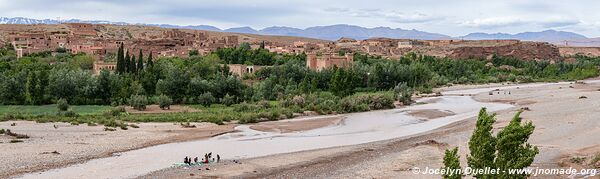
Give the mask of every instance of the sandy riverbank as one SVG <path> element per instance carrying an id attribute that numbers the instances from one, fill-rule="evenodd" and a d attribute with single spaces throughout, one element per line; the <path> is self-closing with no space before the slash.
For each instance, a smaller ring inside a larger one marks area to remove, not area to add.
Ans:
<path id="1" fill-rule="evenodd" d="M 73 125 L 66 123 L 38 123 L 30 121 L 8 121 L 0 123 L 0 129 L 9 129 L 15 133 L 29 135 L 29 139 L 21 139 L 23 143 L 9 143 L 14 137 L 0 135 L 0 159 L 4 164 L 0 166 L 0 178 L 12 177 L 20 174 L 57 168 L 98 158 L 108 157 L 117 153 L 168 143 L 181 142 L 199 140 L 235 131 L 235 124 L 223 125 L 218 125 L 210 123 L 190 123 L 196 128 L 185 128 L 180 125 L 172 123 L 138 123 L 139 128 L 130 127 L 128 130 L 104 131 L 104 126 Z M 341 120 L 341 116 L 313 116 L 287 120 L 258 123 L 250 126 L 259 130 L 285 132 L 290 132 L 314 129 L 336 124 Z"/>
<path id="2" fill-rule="evenodd" d="M 171 123 L 145 123 L 137 124 L 139 128 L 131 128 L 127 130 L 105 131 L 103 126 L 72 125 L 67 123 L 38 123 L 30 121 L 8 121 L 0 123 L 0 129 L 9 129 L 14 133 L 29 135 L 29 139 L 22 139 L 22 143 L 10 143 L 13 137 L 5 136 L 0 136 L 0 159 L 3 163 L 0 167 L 0 179 L 20 174 L 65 166 L 95 158 L 100 158 L 110 156 L 116 153 L 160 144 L 201 139 L 233 131 L 234 125 L 217 125 L 209 123 L 192 123 L 197 128 L 183 128 L 179 125 L 175 125 Z"/>
<path id="3" fill-rule="evenodd" d="M 466 165 L 467 144 L 475 124 L 475 117 L 436 130 L 408 137 L 345 147 L 337 147 L 325 149 L 274 155 L 243 160 L 241 165 L 228 161 L 207 168 L 172 168 L 158 171 L 139 178 L 211 178 L 215 177 L 268 178 L 440 178 L 440 176 L 422 175 L 414 175 L 410 169 L 414 167 L 425 168 L 440 168 L 444 149 L 458 146 L 461 154 L 461 164 Z M 474 99 L 484 102 L 499 102 L 512 104 L 516 107 L 498 112 L 495 130 L 499 130 L 509 122 L 519 108 L 529 108 L 521 116 L 524 120 L 533 122 L 537 128 L 529 141 L 540 148 L 540 153 L 534 163 L 534 167 L 543 167 L 550 168 L 570 166 L 581 167 L 581 165 L 570 163 L 569 159 L 575 156 L 583 156 L 589 158 L 600 151 L 600 141 L 597 136 L 600 136 L 600 122 L 597 118 L 600 114 L 600 84 L 576 84 L 562 83 L 526 88 L 503 89 L 489 95 L 488 91 L 475 95 Z M 506 87 L 506 85 L 494 84 L 493 85 L 461 86 L 450 87 L 442 90 Z M 563 178 L 567 176 L 546 176 L 539 178 Z"/>

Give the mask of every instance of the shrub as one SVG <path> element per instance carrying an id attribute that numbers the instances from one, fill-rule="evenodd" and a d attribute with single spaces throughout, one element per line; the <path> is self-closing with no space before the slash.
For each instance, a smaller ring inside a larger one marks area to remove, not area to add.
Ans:
<path id="1" fill-rule="evenodd" d="M 221 103 L 227 106 L 228 106 L 232 105 L 236 103 L 236 101 L 235 97 L 228 94 L 227 94 L 222 98 L 221 99 Z"/>
<path id="2" fill-rule="evenodd" d="M 146 109 L 146 105 L 148 104 L 148 100 L 146 96 L 142 95 L 132 95 L 129 101 L 130 106 L 137 110 L 142 111 Z"/>
<path id="3" fill-rule="evenodd" d="M 172 103 L 173 102 L 171 98 L 163 94 L 158 97 L 158 103 L 160 108 L 164 110 L 166 109 L 170 109 L 170 106 Z"/>
<path id="4" fill-rule="evenodd" d="M 242 103 L 233 105 L 233 107 L 234 111 L 239 112 L 257 111 L 263 108 L 263 107 L 259 105 L 251 104 L 244 102 Z"/>
<path id="5" fill-rule="evenodd" d="M 413 92 L 413 90 L 404 82 L 400 82 L 402 83 L 398 83 L 394 89 L 394 94 L 397 100 L 403 104 L 405 105 L 409 105 L 412 103 L 412 99 L 411 99 Z"/>
<path id="6" fill-rule="evenodd" d="M 270 108 L 271 106 L 272 105 L 268 102 L 270 101 L 262 100 L 258 102 L 258 105 L 262 106 L 264 108 Z"/>
<path id="7" fill-rule="evenodd" d="M 119 116 L 120 114 L 125 112 L 126 111 L 124 107 L 120 106 L 118 106 L 113 108 L 112 108 L 108 111 L 107 115 L 112 116 Z"/>
<path id="8" fill-rule="evenodd" d="M 116 131 L 116 129 L 114 128 L 108 127 L 106 127 L 105 126 L 104 131 Z"/>
<path id="9" fill-rule="evenodd" d="M 210 106 L 212 104 L 216 101 L 215 97 L 209 91 L 198 96 L 197 101 L 198 99 L 198 103 L 206 107 Z"/>
<path id="10" fill-rule="evenodd" d="M 5 129 L 0 129 L 0 134 L 3 134 L 7 131 Z"/>
<path id="11" fill-rule="evenodd" d="M 305 103 L 305 98 L 302 96 L 296 95 L 298 96 L 294 96 L 291 101 L 291 104 L 296 106 L 303 107 L 304 107 Z"/>
<path id="12" fill-rule="evenodd" d="M 135 124 L 130 124 L 127 126 L 134 128 L 139 128 L 139 126 Z"/>
<path id="13" fill-rule="evenodd" d="M 57 107 L 59 110 L 60 111 L 67 111 L 69 107 L 69 105 L 66 99 L 62 98 L 58 100 L 57 103 Z"/>

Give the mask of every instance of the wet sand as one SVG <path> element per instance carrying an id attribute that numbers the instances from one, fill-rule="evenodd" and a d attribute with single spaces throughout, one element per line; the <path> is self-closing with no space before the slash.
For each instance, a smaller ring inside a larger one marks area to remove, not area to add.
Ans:
<path id="1" fill-rule="evenodd" d="M 302 118 L 286 120 L 278 121 L 273 121 L 263 122 L 251 125 L 250 124 L 250 129 L 265 132 L 287 133 L 294 132 L 305 131 L 334 125 L 338 124 L 342 119 L 342 115 L 336 115 L 334 116 L 313 117 L 307 118 Z"/>

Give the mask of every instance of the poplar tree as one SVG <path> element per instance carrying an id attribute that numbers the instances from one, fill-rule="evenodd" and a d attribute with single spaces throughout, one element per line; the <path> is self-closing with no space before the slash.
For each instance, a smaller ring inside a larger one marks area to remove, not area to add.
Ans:
<path id="1" fill-rule="evenodd" d="M 539 152 L 538 148 L 526 142 L 535 129 L 535 128 L 531 121 L 528 122 L 522 125 L 520 116 L 521 112 L 518 112 L 506 127 L 498 133 L 496 147 L 497 151 L 497 155 L 495 163 L 497 168 L 501 170 L 507 171 L 510 169 L 521 169 L 530 166 L 533 162 L 535 157 Z M 524 179 L 528 177 L 528 174 L 511 174 L 508 172 L 498 174 L 498 178 L 505 178 Z"/>
<path id="2" fill-rule="evenodd" d="M 455 173 L 460 169 L 461 169 L 460 165 L 460 161 L 458 153 L 458 147 L 453 148 L 455 149 L 450 150 L 446 149 L 445 152 L 444 159 L 443 157 L 444 168 L 441 168 L 447 171 L 442 175 L 443 178 L 448 179 L 461 179 L 463 174 L 459 173 Z"/>
<path id="3" fill-rule="evenodd" d="M 148 56 L 148 58 L 146 66 L 149 67 L 153 67 L 153 58 L 152 60 L 153 56 L 152 58 L 152 52 L 150 52 Z"/>
<path id="4" fill-rule="evenodd" d="M 117 65 L 116 69 L 117 73 L 121 74 L 125 72 L 125 64 L 123 47 L 123 43 L 122 42 L 119 48 L 118 47 L 117 58 Z"/>
<path id="5" fill-rule="evenodd" d="M 143 54 L 141 49 L 140 48 L 139 53 L 137 64 L 137 68 L 136 69 L 138 72 L 143 70 L 144 66 L 143 68 Z"/>
<path id="6" fill-rule="evenodd" d="M 132 55 L 129 63 L 130 73 L 136 73 L 137 71 L 137 69 L 136 64 L 137 66 L 136 60 L 137 62 L 135 55 Z"/>
<path id="7" fill-rule="evenodd" d="M 495 114 L 487 114 L 486 108 L 482 108 L 479 113 L 475 129 L 468 144 L 469 144 L 470 154 L 467 158 L 468 164 L 470 168 L 477 169 L 483 169 L 487 168 L 494 169 L 495 167 L 494 162 L 495 156 L 496 138 L 492 135 L 493 125 L 495 121 Z M 494 175 L 475 175 L 475 178 L 495 178 Z"/>
<path id="8" fill-rule="evenodd" d="M 124 59 L 123 66 L 124 66 L 123 71 L 125 73 L 130 72 L 131 70 L 131 68 L 129 68 L 130 63 L 130 59 L 129 52 L 126 52 Z"/>

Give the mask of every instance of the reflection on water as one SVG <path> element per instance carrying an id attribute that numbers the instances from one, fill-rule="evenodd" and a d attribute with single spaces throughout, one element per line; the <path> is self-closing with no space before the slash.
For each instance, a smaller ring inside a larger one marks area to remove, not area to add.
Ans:
<path id="1" fill-rule="evenodd" d="M 470 97 L 462 96 L 444 96 L 424 99 L 434 101 L 434 103 L 413 106 L 406 108 L 349 114 L 337 125 L 320 128 L 307 131 L 291 133 L 282 133 L 263 132 L 250 129 L 246 124 L 237 127 L 240 132 L 226 134 L 206 140 L 166 144 L 120 153 L 120 155 L 106 158 L 91 160 L 87 162 L 45 172 L 26 175 L 22 178 L 125 178 L 138 176 L 154 171 L 170 167 L 173 163 L 182 161 L 185 156 L 201 156 L 205 153 L 212 152 L 218 154 L 224 159 L 234 159 L 254 157 L 308 150 L 373 142 L 407 136 L 429 131 L 461 120 L 476 116 L 481 107 L 487 107 L 489 111 L 495 111 L 510 108 L 512 105 L 492 103 L 482 103 L 475 101 Z M 423 121 L 406 114 L 405 110 L 426 110 L 428 109 L 446 110 L 455 113 L 454 115 Z"/>

